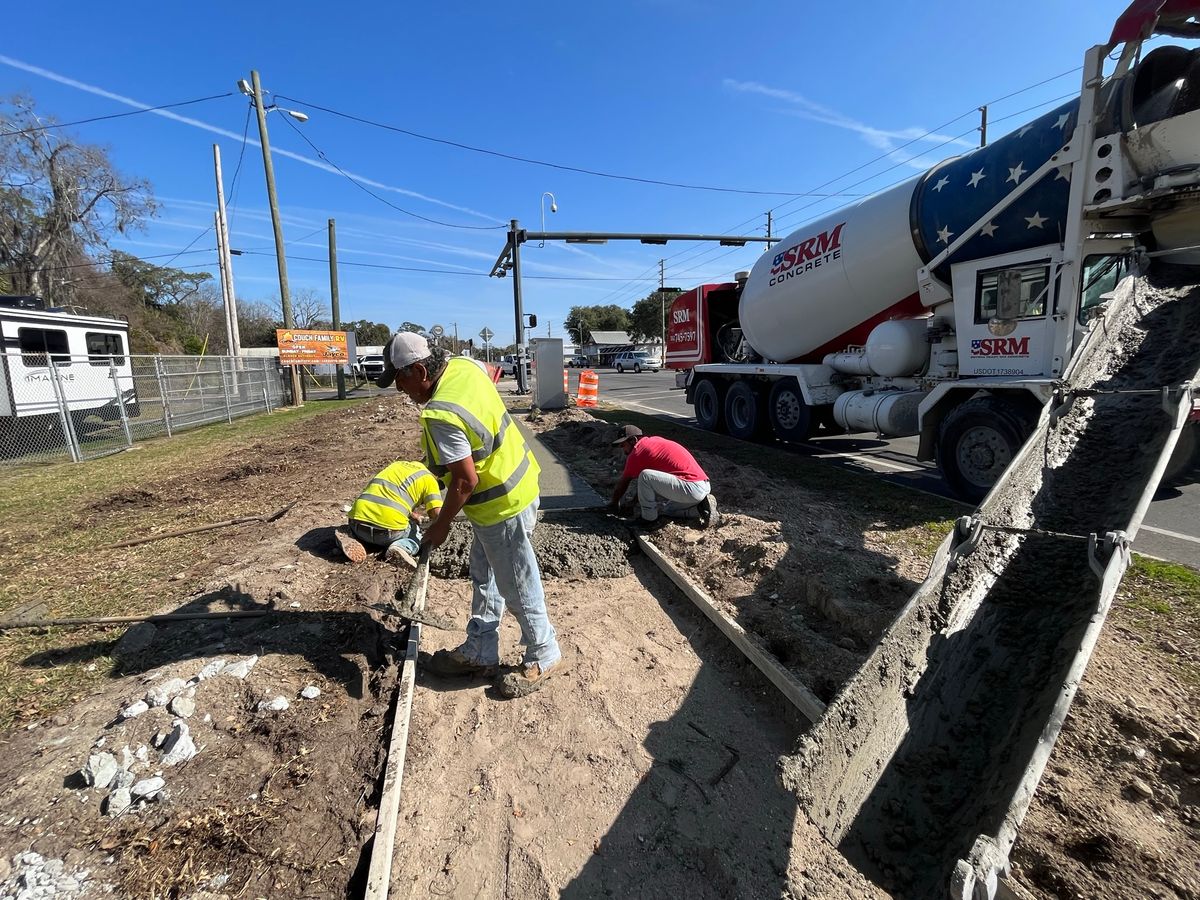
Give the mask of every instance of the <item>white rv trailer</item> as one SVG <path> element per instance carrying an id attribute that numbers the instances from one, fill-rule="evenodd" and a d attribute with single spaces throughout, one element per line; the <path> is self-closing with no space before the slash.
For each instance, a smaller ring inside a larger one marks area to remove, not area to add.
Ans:
<path id="1" fill-rule="evenodd" d="M 127 321 L 96 316 L 78 315 L 62 310 L 35 308 L 42 303 L 34 298 L 0 298 L 0 341 L 4 345 L 0 362 L 0 422 L 32 421 L 36 418 L 59 417 L 63 404 L 77 419 L 91 415 L 107 420 L 119 419 L 122 401 L 129 416 L 136 416 L 137 396 L 132 387 L 121 387 L 118 401 L 118 385 L 133 385 L 132 367 L 129 355 L 129 326 Z"/>

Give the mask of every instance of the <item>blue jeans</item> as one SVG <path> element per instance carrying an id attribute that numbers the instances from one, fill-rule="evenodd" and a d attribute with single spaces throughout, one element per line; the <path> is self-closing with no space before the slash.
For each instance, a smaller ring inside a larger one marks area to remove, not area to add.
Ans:
<path id="1" fill-rule="evenodd" d="M 390 530 L 353 520 L 349 522 L 350 531 L 360 540 L 367 544 L 377 546 L 390 546 L 397 543 L 400 547 L 415 557 L 419 553 L 421 534 L 420 527 L 415 519 L 410 518 L 408 528 L 399 530 Z"/>
<path id="2" fill-rule="evenodd" d="M 506 606 L 517 619 L 521 630 L 521 642 L 525 647 L 523 664 L 537 663 L 544 671 L 558 661 L 561 656 L 554 629 L 548 618 L 539 567 L 531 543 L 539 502 L 536 498 L 528 507 L 515 516 L 491 526 L 472 525 L 474 537 L 470 556 L 469 571 L 473 586 L 471 616 L 467 629 L 467 638 L 460 650 L 469 659 L 487 666 L 499 663 L 499 625 Z"/>

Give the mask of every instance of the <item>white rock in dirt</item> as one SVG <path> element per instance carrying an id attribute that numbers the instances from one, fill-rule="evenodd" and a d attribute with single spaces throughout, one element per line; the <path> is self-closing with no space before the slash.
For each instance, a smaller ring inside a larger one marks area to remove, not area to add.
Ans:
<path id="1" fill-rule="evenodd" d="M 166 706 L 174 697 L 182 692 L 186 686 L 186 682 L 180 678 L 172 678 L 151 688 L 145 695 L 146 702 L 153 707 L 159 707 Z"/>
<path id="2" fill-rule="evenodd" d="M 136 782 L 131 789 L 132 796 L 136 799 L 151 799 L 161 791 L 165 786 L 165 780 L 160 777 L 152 777 Z"/>
<path id="3" fill-rule="evenodd" d="M 134 754 L 137 760 L 145 763 L 148 759 L 148 747 L 145 745 L 140 745 Z"/>
<path id="4" fill-rule="evenodd" d="M 168 736 L 167 732 L 159 731 L 153 737 L 151 742 L 156 749 L 161 748 L 165 742 Z"/>
<path id="5" fill-rule="evenodd" d="M 226 660 L 218 658 L 211 661 L 204 666 L 191 680 L 194 683 L 199 683 L 214 677 L 220 674 L 227 664 Z"/>
<path id="6" fill-rule="evenodd" d="M 4 880 L 0 882 L 0 897 L 11 897 L 20 900 L 33 900 L 37 898 L 64 897 L 74 896 L 90 887 L 86 882 L 89 875 L 89 870 L 67 871 L 64 862 L 59 859 L 47 859 L 32 850 L 15 855 Z"/>
<path id="7" fill-rule="evenodd" d="M 134 757 L 127 744 L 119 750 L 118 763 L 122 771 L 127 771 L 131 769 L 134 763 Z"/>
<path id="8" fill-rule="evenodd" d="M 296 601 L 292 601 L 289 605 L 290 608 L 298 609 L 301 608 L 301 604 Z"/>
<path id="9" fill-rule="evenodd" d="M 249 674 L 259 660 L 258 655 L 252 655 L 234 663 L 230 664 L 224 667 L 221 674 L 240 679 L 245 679 Z"/>
<path id="10" fill-rule="evenodd" d="M 122 720 L 134 718 L 148 711 L 150 705 L 144 700 L 138 700 L 123 708 L 119 715 Z"/>
<path id="11" fill-rule="evenodd" d="M 119 816 L 129 808 L 133 803 L 130 788 L 119 788 L 112 791 L 106 799 L 103 810 L 106 815 L 112 817 Z"/>
<path id="12" fill-rule="evenodd" d="M 184 718 L 188 718 L 194 714 L 195 710 L 195 703 L 194 699 L 188 697 L 178 696 L 172 700 L 169 706 L 170 712 Z"/>
<path id="13" fill-rule="evenodd" d="M 90 755 L 86 764 L 81 770 L 80 774 L 87 784 L 99 790 L 107 789 L 116 775 L 119 767 L 116 757 L 110 752 L 98 752 Z"/>
<path id="14" fill-rule="evenodd" d="M 279 712 L 286 711 L 290 706 L 289 700 L 281 696 L 278 696 L 269 701 L 260 701 L 256 709 L 260 712 Z"/>
<path id="15" fill-rule="evenodd" d="M 322 694 L 318 687 L 310 685 L 301 690 L 300 695 L 303 699 L 310 700 L 316 699 Z"/>
<path id="16" fill-rule="evenodd" d="M 198 751 L 192 738 L 187 724 L 178 719 L 174 725 L 162 748 L 164 753 L 162 760 L 164 766 L 174 766 L 193 758 Z"/>

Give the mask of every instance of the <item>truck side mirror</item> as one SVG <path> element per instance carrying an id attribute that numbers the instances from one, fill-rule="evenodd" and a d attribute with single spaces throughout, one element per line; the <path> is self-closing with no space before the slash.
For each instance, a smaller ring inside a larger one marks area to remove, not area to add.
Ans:
<path id="1" fill-rule="evenodd" d="M 1008 270 L 997 273 L 997 313 L 988 323 L 989 332 L 997 336 L 1007 336 L 1014 331 L 1021 312 L 1022 300 L 1022 276 L 1020 270 Z"/>

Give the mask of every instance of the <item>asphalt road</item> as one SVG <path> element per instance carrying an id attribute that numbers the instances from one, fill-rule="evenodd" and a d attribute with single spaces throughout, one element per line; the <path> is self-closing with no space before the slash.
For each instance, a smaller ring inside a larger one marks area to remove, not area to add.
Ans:
<path id="1" fill-rule="evenodd" d="M 868 435 L 822 437 L 794 447 L 800 452 L 879 478 L 943 496 L 950 496 L 934 464 L 915 460 L 917 441 L 915 437 L 881 440 Z M 1190 483 L 1160 490 L 1151 505 L 1138 534 L 1134 549 L 1142 553 L 1200 569 L 1200 472 L 1195 472 Z M 695 427 L 695 417 L 681 390 L 674 389 L 674 372 L 619 374 L 610 369 L 600 369 L 600 401 L 632 410 L 676 420 Z M 579 371 L 571 369 L 571 392 L 576 392 Z"/>

